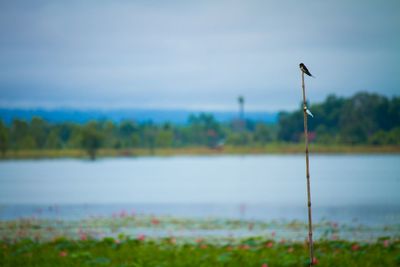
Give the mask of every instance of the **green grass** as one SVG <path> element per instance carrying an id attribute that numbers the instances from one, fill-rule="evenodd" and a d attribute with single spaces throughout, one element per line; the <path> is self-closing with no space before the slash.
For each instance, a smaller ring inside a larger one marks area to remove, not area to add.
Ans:
<path id="1" fill-rule="evenodd" d="M 204 147 L 189 147 L 167 148 L 158 148 L 153 151 L 144 148 L 128 149 L 100 149 L 97 154 L 98 157 L 129 157 L 152 156 L 164 156 L 187 155 L 229 155 L 246 154 L 251 155 L 274 154 L 295 154 L 304 152 L 304 144 L 282 143 L 273 143 L 263 146 L 226 146 L 220 149 L 215 149 Z M 354 153 L 358 154 L 375 153 L 400 153 L 400 146 L 381 146 L 359 145 L 354 146 L 346 145 L 332 145 L 310 144 L 310 153 L 336 153 L 349 154 Z M 21 159 L 60 158 L 88 158 L 87 154 L 84 150 L 74 149 L 67 149 L 51 150 L 43 149 L 41 150 L 9 150 L 1 159 Z"/>
<path id="2" fill-rule="evenodd" d="M 182 218 L 127 215 L 124 211 L 120 216 L 88 218 L 76 221 L 69 221 L 29 218 L 4 221 L 0 221 L 0 266 L 137 266 L 175 266 L 256 266 L 260 267 L 283 266 L 307 266 L 308 258 L 308 246 L 304 241 L 307 231 L 307 224 L 297 221 L 284 223 L 274 222 L 213 219 L 186 219 Z M 314 247 L 318 266 L 372 266 L 400 266 L 400 248 L 399 225 L 382 226 L 384 231 L 374 228 L 323 221 L 314 225 L 315 240 Z M 220 230 L 225 230 L 223 235 L 212 235 Z M 159 234 L 168 232 L 168 237 L 164 238 Z M 380 233 L 378 237 L 373 237 L 373 233 Z M 296 238 L 297 233 L 301 233 L 301 238 Z"/>
<path id="3" fill-rule="evenodd" d="M 8 266 L 12 267 L 21 266 L 133 266 L 172 266 L 176 267 L 183 266 L 259 266 L 307 266 L 308 258 L 308 249 L 306 244 L 300 243 L 287 243 L 283 242 L 277 243 L 273 241 L 253 238 L 243 240 L 239 243 L 220 245 L 199 241 L 195 243 L 176 243 L 175 239 L 169 238 L 156 240 L 122 239 L 105 238 L 99 241 L 93 240 L 77 241 L 60 238 L 51 242 L 39 243 L 28 240 L 24 240 L 11 244 L 0 241 L 0 266 Z M 382 240 L 375 243 L 354 243 L 346 241 L 320 241 L 315 244 L 315 253 L 317 261 L 317 266 L 360 266 L 364 267 L 389 266 L 400 266 L 400 241 L 386 243 Z"/>

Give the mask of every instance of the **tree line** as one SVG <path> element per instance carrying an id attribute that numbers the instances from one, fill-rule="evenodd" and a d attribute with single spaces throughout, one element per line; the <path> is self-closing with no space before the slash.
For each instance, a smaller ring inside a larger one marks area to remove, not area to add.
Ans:
<path id="1" fill-rule="evenodd" d="M 394 97 L 390 98 L 376 94 L 361 92 L 349 98 L 338 97 L 334 95 L 329 95 L 323 103 L 315 104 L 308 107 L 316 117 L 309 120 L 309 129 L 312 141 L 325 144 L 346 144 L 350 145 L 359 144 L 384 145 L 400 145 L 400 97 Z M 280 113 L 278 121 L 279 127 L 278 139 L 283 141 L 292 142 L 299 142 L 303 136 L 303 122 L 302 120 L 303 112 L 301 108 L 298 110 L 290 113 L 284 112 Z"/>
<path id="2" fill-rule="evenodd" d="M 206 146 L 214 149 L 228 143 L 234 145 L 247 145 L 251 143 L 258 143 L 262 144 L 274 140 L 273 133 L 276 126 L 250 121 L 237 120 L 230 123 L 220 123 L 210 114 L 202 113 L 197 115 L 190 115 L 186 125 L 173 125 L 169 123 L 155 124 L 150 121 L 137 124 L 134 120 L 127 120 L 117 123 L 110 121 L 92 121 L 85 124 L 80 124 L 69 122 L 54 124 L 49 123 L 39 117 L 33 117 L 31 121 L 15 119 L 9 126 L 0 121 L 0 148 L 3 154 L 10 150 L 61 149 L 85 149 L 91 157 L 95 156 L 96 151 L 100 148 L 118 149 L 147 148 L 152 151 L 158 148 L 194 146 Z"/>
<path id="3" fill-rule="evenodd" d="M 9 150 L 62 149 L 84 149 L 93 159 L 99 148 L 121 149 L 142 148 L 147 148 L 152 151 L 158 148 L 194 146 L 204 146 L 212 148 L 219 148 L 226 144 L 236 146 L 261 146 L 271 142 L 301 142 L 303 137 L 303 112 L 300 106 L 295 112 L 280 112 L 277 124 L 270 124 L 243 119 L 242 117 L 227 123 L 218 122 L 211 114 L 202 113 L 190 115 L 185 125 L 174 125 L 169 123 L 155 124 L 150 121 L 138 123 L 133 120 L 127 120 L 117 123 L 105 120 L 101 121 L 93 121 L 83 124 L 68 122 L 53 124 L 35 116 L 29 121 L 14 119 L 11 124 L 7 125 L 0 120 L 0 149 L 3 155 Z M 333 95 L 327 97 L 324 102 L 309 106 L 316 117 L 309 120 L 310 138 L 312 142 L 327 144 L 345 144 L 400 145 L 400 97 L 389 98 L 375 94 L 359 93 L 349 98 L 337 97 Z"/>

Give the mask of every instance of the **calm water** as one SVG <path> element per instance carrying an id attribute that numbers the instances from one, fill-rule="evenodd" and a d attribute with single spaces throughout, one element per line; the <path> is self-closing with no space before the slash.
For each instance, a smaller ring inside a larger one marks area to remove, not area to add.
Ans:
<path id="1" fill-rule="evenodd" d="M 164 158 L 160 157 L 125 159 L 102 159 L 95 162 L 75 159 L 1 161 L 0 166 L 0 218 L 5 219 L 32 215 L 45 217 L 78 218 L 94 215 L 111 215 L 121 211 L 128 212 L 193 217 L 203 216 L 265 219 L 306 220 L 306 195 L 305 164 L 303 155 L 273 155 L 267 156 L 172 157 Z M 311 180 L 314 214 L 316 220 L 358 221 L 362 223 L 396 224 L 400 222 L 400 155 L 313 155 L 310 160 Z"/>

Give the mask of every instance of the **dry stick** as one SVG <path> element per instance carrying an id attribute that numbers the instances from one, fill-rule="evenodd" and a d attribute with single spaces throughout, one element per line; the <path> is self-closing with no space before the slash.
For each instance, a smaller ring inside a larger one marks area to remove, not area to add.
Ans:
<path id="1" fill-rule="evenodd" d="M 311 197 L 310 182 L 309 163 L 309 159 L 308 138 L 307 113 L 307 111 L 305 89 L 304 77 L 304 73 L 302 70 L 302 83 L 303 99 L 303 103 L 304 125 L 305 142 L 306 164 L 306 170 L 307 186 L 308 208 L 308 231 L 309 229 L 308 238 L 309 246 L 310 266 L 314 265 L 313 264 L 313 260 L 314 258 L 313 253 L 312 222 Z"/>

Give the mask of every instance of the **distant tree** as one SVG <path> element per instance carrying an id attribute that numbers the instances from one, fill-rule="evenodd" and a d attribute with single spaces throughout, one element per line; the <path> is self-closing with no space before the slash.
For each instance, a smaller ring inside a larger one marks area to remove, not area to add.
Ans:
<path id="1" fill-rule="evenodd" d="M 194 115 L 190 115 L 189 120 L 189 124 L 188 135 L 189 139 L 188 142 L 192 144 L 201 145 L 205 145 L 211 147 L 215 147 L 218 142 L 222 137 L 221 125 L 217 122 L 212 114 L 201 113 L 198 116 Z"/>
<path id="2" fill-rule="evenodd" d="M 48 135 L 46 143 L 46 148 L 53 149 L 58 149 L 62 148 L 62 143 L 60 138 L 59 129 L 55 127 L 53 127 Z"/>
<path id="3" fill-rule="evenodd" d="M 46 144 L 49 127 L 48 123 L 41 118 L 39 117 L 33 117 L 31 121 L 29 129 L 30 135 L 34 139 L 35 143 L 38 148 L 44 148 Z"/>
<path id="4" fill-rule="evenodd" d="M 291 142 L 299 142 L 302 135 L 303 120 L 302 113 L 303 112 L 297 111 L 296 111 L 292 113 L 284 112 L 279 113 L 278 118 L 279 129 L 278 130 L 278 138 L 281 140 Z"/>
<path id="5" fill-rule="evenodd" d="M 149 150 L 151 154 L 154 154 L 155 150 L 156 140 L 157 129 L 154 125 L 150 124 L 148 125 L 146 125 L 143 130 L 143 140 L 144 144 Z"/>
<path id="6" fill-rule="evenodd" d="M 56 126 L 59 128 L 58 133 L 59 133 L 59 137 L 62 143 L 67 144 L 70 140 L 72 133 L 77 127 L 77 126 L 71 123 L 62 123 Z"/>
<path id="7" fill-rule="evenodd" d="M 173 143 L 173 133 L 171 130 L 167 130 L 163 129 L 157 133 L 155 142 L 156 142 L 157 147 L 171 147 Z"/>
<path id="8" fill-rule="evenodd" d="M 368 137 L 372 135 L 379 130 L 387 127 L 388 126 L 383 127 L 387 122 L 383 123 L 379 121 L 385 121 L 387 118 L 387 107 L 382 107 L 387 105 L 387 100 L 385 97 L 374 94 L 364 93 L 358 93 L 350 99 L 346 101 L 340 114 L 339 127 L 341 139 L 343 143 L 356 144 L 367 143 Z"/>
<path id="9" fill-rule="evenodd" d="M 265 124 L 259 123 L 256 126 L 256 128 L 254 134 L 254 141 L 263 145 L 267 143 L 268 142 L 272 141 L 272 134 L 271 132 Z"/>
<path id="10" fill-rule="evenodd" d="M 239 133 L 235 132 L 231 132 L 227 137 L 226 143 L 235 146 L 244 146 L 249 145 L 249 144 L 251 141 L 251 136 L 249 133 L 245 132 Z"/>
<path id="11" fill-rule="evenodd" d="M 389 135 L 388 140 L 388 144 L 395 145 L 400 145 L 400 126 L 395 128 L 394 128 L 388 132 Z"/>
<path id="12" fill-rule="evenodd" d="M 25 149 L 29 150 L 33 149 L 37 149 L 37 144 L 35 139 L 32 135 L 29 125 L 26 121 L 17 119 L 15 119 L 12 124 L 10 132 L 11 134 L 11 141 L 15 149 Z"/>
<path id="13" fill-rule="evenodd" d="M 322 103 L 314 105 L 309 105 L 315 116 L 309 120 L 309 130 L 316 133 L 316 142 L 329 144 L 328 143 L 362 144 L 371 143 L 376 144 L 387 141 L 377 140 L 387 137 L 387 132 L 400 125 L 400 97 L 395 97 L 389 100 L 387 97 L 369 93 L 361 92 L 350 98 L 339 98 L 333 95 L 328 96 L 326 100 Z M 299 141 L 303 130 L 302 109 L 290 113 L 284 112 L 280 113 L 278 121 L 279 129 L 278 136 L 279 140 L 295 142 Z"/>
<path id="14" fill-rule="evenodd" d="M 385 131 L 381 130 L 377 132 L 369 137 L 368 143 L 374 145 L 384 145 L 388 144 L 388 135 Z"/>
<path id="15" fill-rule="evenodd" d="M 84 126 L 82 133 L 82 139 L 81 143 L 82 147 L 86 150 L 91 159 L 94 160 L 96 157 L 97 150 L 100 148 L 103 140 L 103 138 L 102 134 L 98 132 L 97 127 L 97 123 L 95 122 L 89 122 L 88 124 Z"/>
<path id="16" fill-rule="evenodd" d="M 395 128 L 400 126 L 400 96 L 396 96 L 398 97 L 393 97 L 391 101 L 389 102 L 388 113 L 386 120 L 388 120 L 390 123 L 389 129 Z"/>
<path id="17" fill-rule="evenodd" d="M 400 145 L 400 126 L 389 131 L 385 131 L 381 130 L 369 137 L 368 143 L 372 144 L 373 145 Z"/>
<path id="18" fill-rule="evenodd" d="M 66 147 L 70 148 L 81 149 L 82 147 L 82 137 L 83 133 L 82 126 L 78 125 L 70 125 L 69 130 L 68 128 L 69 134 L 69 136 L 67 140 Z"/>
<path id="19" fill-rule="evenodd" d="M 138 130 L 138 128 L 136 124 L 134 122 L 130 121 L 122 121 L 119 127 L 120 134 L 124 137 L 127 137 L 132 135 L 132 134 Z"/>
<path id="20" fill-rule="evenodd" d="M 23 149 L 27 147 L 24 147 L 24 140 L 29 134 L 29 126 L 27 122 L 23 120 L 15 119 L 14 119 L 11 126 L 10 133 L 10 139 L 11 143 L 15 150 L 16 149 Z"/>
<path id="21" fill-rule="evenodd" d="M 135 146 L 133 142 L 137 140 L 132 139 L 133 134 L 134 135 L 139 135 L 139 133 L 141 129 L 140 128 L 135 122 L 126 120 L 122 122 L 121 122 L 119 126 L 119 136 L 118 141 L 121 145 L 122 148 L 129 148 Z"/>
<path id="22" fill-rule="evenodd" d="M 3 157 L 4 157 L 8 149 L 9 145 L 9 138 L 8 131 L 4 124 L 2 120 L 0 120 L 0 149 Z"/>
<path id="23" fill-rule="evenodd" d="M 20 141 L 19 139 L 19 144 L 18 144 L 20 149 L 33 150 L 38 148 L 35 139 L 30 135 L 25 135 Z"/>
<path id="24" fill-rule="evenodd" d="M 104 122 L 101 128 L 101 130 L 103 134 L 104 139 L 103 146 L 109 148 L 113 148 L 116 146 L 117 140 L 117 133 L 118 129 L 116 125 L 111 121 L 107 121 L 105 122 Z"/>
<path id="25" fill-rule="evenodd" d="M 139 133 L 133 133 L 131 137 L 131 139 L 132 147 L 135 148 L 139 147 L 141 143 L 141 139 Z"/>
<path id="26" fill-rule="evenodd" d="M 316 131 L 319 126 L 324 125 L 324 134 L 328 134 L 334 136 L 338 134 L 338 128 L 339 122 L 342 112 L 343 107 L 346 102 L 345 99 L 336 97 L 335 95 L 329 95 L 323 103 L 317 104 L 311 106 L 312 112 L 318 115 L 313 118 L 309 120 L 310 126 L 309 124 L 310 131 Z"/>
<path id="27" fill-rule="evenodd" d="M 151 121 L 138 123 L 130 120 L 125 120 L 118 124 L 111 121 L 92 122 L 84 125 L 67 122 L 52 124 L 38 117 L 34 117 L 29 123 L 23 120 L 14 119 L 10 126 L 0 123 L 0 152 L 5 154 L 8 149 L 18 150 L 47 148 L 56 149 L 85 149 L 91 158 L 95 158 L 96 152 L 100 147 L 120 149 L 138 147 L 148 148 L 152 154 L 157 147 L 207 146 L 212 148 L 227 144 L 242 146 L 249 145 L 262 145 L 272 141 L 297 142 L 303 138 L 303 116 L 302 105 L 298 109 L 292 112 L 281 112 L 278 116 L 278 123 L 272 125 L 250 120 L 238 119 L 228 122 L 218 122 L 212 114 L 203 113 L 190 115 L 186 124 L 180 125 L 172 125 L 168 123 L 161 125 L 152 123 Z M 389 98 L 375 94 L 365 93 L 359 93 L 349 98 L 337 97 L 333 95 L 328 96 L 323 103 L 307 105 L 314 115 L 309 121 L 310 138 L 315 142 L 325 144 L 340 144 L 400 145 L 400 97 Z M 244 98 L 238 97 L 239 114 L 243 112 Z"/>
<path id="28" fill-rule="evenodd" d="M 330 133 L 329 132 L 324 124 L 322 124 L 318 126 L 315 131 L 316 137 L 316 142 L 323 144 L 331 144 L 335 143 L 335 136 Z"/>

